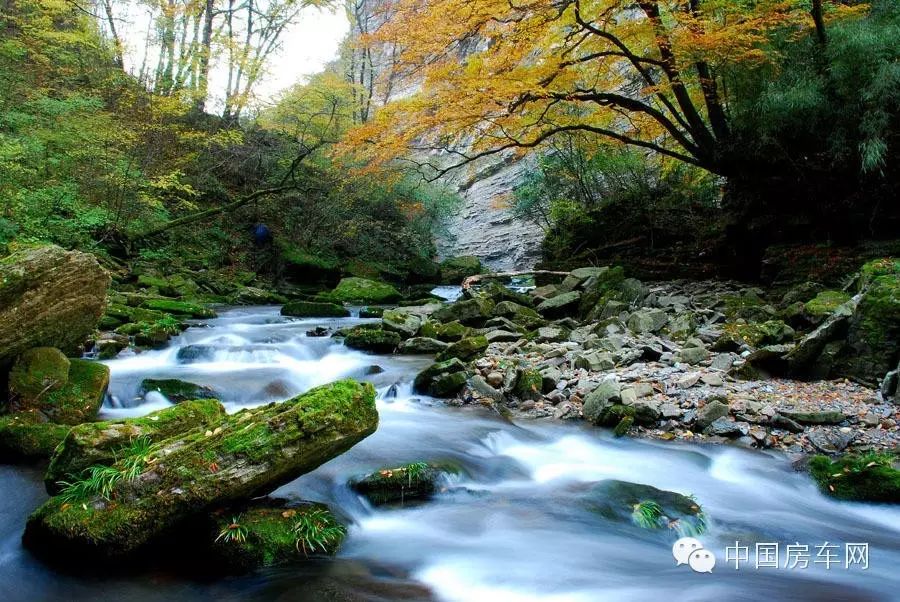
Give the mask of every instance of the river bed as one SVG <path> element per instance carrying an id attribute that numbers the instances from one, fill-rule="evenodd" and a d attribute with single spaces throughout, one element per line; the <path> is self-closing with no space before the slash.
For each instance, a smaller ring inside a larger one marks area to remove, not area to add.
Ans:
<path id="1" fill-rule="evenodd" d="M 333 338 L 306 336 L 314 326 L 339 327 L 362 322 L 359 318 L 296 320 L 281 317 L 276 306 L 228 309 L 218 318 L 184 332 L 165 349 L 111 360 L 110 402 L 103 408 L 103 419 L 142 415 L 169 405 L 159 394 L 139 395 L 140 380 L 150 377 L 178 378 L 213 387 L 229 411 L 291 397 L 314 386 L 348 376 L 372 381 L 379 392 L 380 429 L 348 452 L 274 492 L 276 496 L 326 502 L 349 523 L 348 536 L 337 558 L 217 580 L 192 578 L 189 568 L 175 572 L 155 566 L 136 566 L 127 571 L 75 576 L 50 569 L 23 550 L 19 540 L 27 515 L 45 499 L 40 470 L 12 465 L 0 469 L 0 600 L 366 600 L 477 600 L 504 601 L 691 600 L 900 600 L 900 508 L 835 502 L 820 493 L 807 475 L 794 472 L 785 457 L 732 447 L 702 446 L 613 438 L 609 432 L 573 423 L 535 422 L 511 423 L 485 409 L 453 408 L 412 393 L 411 378 L 431 360 L 426 357 L 380 356 L 352 351 Z M 604 479 L 619 479 L 693 495 L 709 517 L 709 530 L 698 538 L 718 559 L 712 573 L 698 573 L 672 559 L 675 532 L 642 530 L 603 519 L 586 506 L 589 486 Z M 431 502 L 399 508 L 372 508 L 347 487 L 347 479 L 381 467 L 420 461 L 450 461 L 462 469 Z M 779 567 L 755 567 L 756 544 L 779 544 Z M 808 547 L 808 567 L 785 568 L 790 544 Z M 847 561 L 847 544 L 868 544 L 868 568 Z M 747 561 L 726 563 L 726 547 L 747 548 Z"/>

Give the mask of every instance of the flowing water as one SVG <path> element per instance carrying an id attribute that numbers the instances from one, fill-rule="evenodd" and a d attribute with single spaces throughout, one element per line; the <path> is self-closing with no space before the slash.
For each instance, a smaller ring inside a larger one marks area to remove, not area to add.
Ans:
<path id="1" fill-rule="evenodd" d="M 476 601 L 719 600 L 900 600 L 900 508 L 838 502 L 822 497 L 808 477 L 792 471 L 785 457 L 729 447 L 696 446 L 612 438 L 608 432 L 570 424 L 507 421 L 485 410 L 452 408 L 412 394 L 410 380 L 429 358 L 369 355 L 349 350 L 333 339 L 308 337 L 306 331 L 318 325 L 333 327 L 360 323 L 361 319 L 286 320 L 272 307 L 231 309 L 206 325 L 190 328 L 165 349 L 110 361 L 112 380 L 103 418 L 141 415 L 169 404 L 161 395 L 139 396 L 139 381 L 150 376 L 179 378 L 214 387 L 230 411 L 291 396 L 322 383 L 349 376 L 371 380 L 379 390 L 379 431 L 339 457 L 276 491 L 277 496 L 326 502 L 351 524 L 338 558 L 215 580 L 192 577 L 189 565 L 180 571 L 154 566 L 136 566 L 125 573 L 99 570 L 93 575 L 68 574 L 47 568 L 21 548 L 19 539 L 27 514 L 45 499 L 39 470 L 0 466 L 0 600 L 243 600 L 472 600 Z M 694 495 L 710 518 L 709 530 L 698 538 L 718 559 L 711 574 L 693 572 L 687 565 L 676 566 L 671 549 L 678 535 L 610 522 L 591 512 L 587 505 L 591 483 L 615 478 Z M 453 462 L 462 469 L 443 492 L 425 504 L 373 509 L 345 486 L 349 478 L 381 467 L 423 460 Z M 756 544 L 779 543 L 780 568 L 754 568 Z M 809 567 L 783 568 L 789 543 L 809 546 Z M 846 564 L 846 543 L 868 543 L 868 569 Z M 749 562 L 725 563 L 726 546 L 747 547 Z M 824 566 L 829 552 L 837 562 Z"/>

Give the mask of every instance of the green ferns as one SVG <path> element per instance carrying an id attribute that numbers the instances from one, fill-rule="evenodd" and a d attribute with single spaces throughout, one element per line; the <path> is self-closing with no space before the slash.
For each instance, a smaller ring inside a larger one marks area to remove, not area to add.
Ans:
<path id="1" fill-rule="evenodd" d="M 300 513 L 292 529 L 296 537 L 295 547 L 306 556 L 311 552 L 315 553 L 317 551 L 324 553 L 331 549 L 336 548 L 346 533 L 346 529 L 342 524 L 338 523 L 332 514 L 323 508 L 316 508 Z"/>
<path id="2" fill-rule="evenodd" d="M 110 501 L 116 484 L 121 480 L 130 481 L 135 479 L 143 472 L 152 449 L 152 443 L 148 437 L 139 437 L 131 440 L 121 451 L 121 460 L 116 453 L 116 462 L 113 466 L 96 465 L 89 467 L 82 472 L 79 478 L 58 481 L 58 485 L 62 488 L 59 494 L 61 500 L 65 503 L 74 503 L 83 502 L 92 498 L 99 497 L 106 501 Z"/>

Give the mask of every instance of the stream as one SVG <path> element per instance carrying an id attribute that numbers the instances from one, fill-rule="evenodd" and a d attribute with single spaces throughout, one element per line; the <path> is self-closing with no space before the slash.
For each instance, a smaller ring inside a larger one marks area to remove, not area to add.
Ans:
<path id="1" fill-rule="evenodd" d="M 510 422 L 483 408 L 454 408 L 412 393 L 411 378 L 431 361 L 429 357 L 379 356 L 349 350 L 332 337 L 308 337 L 305 332 L 316 326 L 341 327 L 365 321 L 357 318 L 296 320 L 283 318 L 275 306 L 227 309 L 217 318 L 183 332 L 166 349 L 112 359 L 110 395 L 101 418 L 110 419 L 141 415 L 170 405 L 159 393 L 138 396 L 140 380 L 151 377 L 177 378 L 213 387 L 229 411 L 288 398 L 315 386 L 348 376 L 368 380 L 379 390 L 380 429 L 346 453 L 274 492 L 274 496 L 326 502 L 349 523 L 348 535 L 337 558 L 216 580 L 193 578 L 190 573 L 146 565 L 118 574 L 70 575 L 50 569 L 21 548 L 20 537 L 28 514 L 46 498 L 39 470 L 20 466 L 0 466 L 0 600 L 432 600 L 517 601 L 680 600 L 899 600 L 900 592 L 900 508 L 836 502 L 821 495 L 808 476 L 793 471 L 784 456 L 725 446 L 704 446 L 613 438 L 609 431 L 589 428 L 580 423 Z M 695 496 L 709 518 L 709 530 L 698 538 L 718 559 L 712 574 L 698 573 L 674 561 L 671 548 L 678 536 L 670 530 L 648 531 L 609 521 L 587 509 L 584 499 L 592 483 L 605 479 L 621 479 Z M 417 461 L 451 461 L 462 469 L 444 492 L 424 504 L 374 509 L 347 487 L 348 478 L 377 469 Z M 779 543 L 779 568 L 755 567 L 756 543 Z M 809 567 L 785 568 L 788 544 L 808 545 Z M 868 544 L 868 568 L 847 561 L 846 543 Z M 726 546 L 747 547 L 747 561 L 726 563 Z"/>

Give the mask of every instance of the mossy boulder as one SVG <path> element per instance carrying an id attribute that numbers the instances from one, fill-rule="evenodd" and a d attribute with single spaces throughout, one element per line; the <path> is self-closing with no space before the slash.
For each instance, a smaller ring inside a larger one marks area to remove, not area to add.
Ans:
<path id="1" fill-rule="evenodd" d="M 733 351 L 744 345 L 755 348 L 767 345 L 776 345 L 793 339 L 795 332 L 792 328 L 782 321 L 778 320 L 771 320 L 761 323 L 745 323 L 731 322 L 724 325 L 721 337 L 714 344 L 713 349 L 717 351 Z"/>
<path id="2" fill-rule="evenodd" d="M 894 466 L 898 458 L 892 454 L 876 454 L 872 453 L 863 455 L 849 455 L 833 460 L 825 456 L 814 456 L 809 463 L 810 473 L 823 493 L 842 500 L 900 504 L 900 472 Z"/>
<path id="3" fill-rule="evenodd" d="M 851 299 L 851 295 L 842 291 L 833 291 L 829 290 L 820 292 L 812 299 L 808 301 L 803 305 L 805 314 L 813 318 L 820 319 L 832 314 L 836 309 Z"/>
<path id="4" fill-rule="evenodd" d="M 489 343 L 485 336 L 479 335 L 480 336 L 468 337 L 463 339 L 450 345 L 445 349 L 439 353 L 437 357 L 438 361 L 444 361 L 453 358 L 457 358 L 461 360 L 468 361 L 475 358 L 483 353 L 487 348 Z"/>
<path id="5" fill-rule="evenodd" d="M 143 308 L 179 316 L 202 319 L 214 318 L 217 315 L 215 311 L 202 305 L 177 300 L 167 299 L 155 299 L 151 298 L 144 301 L 141 305 Z"/>
<path id="6" fill-rule="evenodd" d="M 0 259 L 0 370 L 7 370 L 16 358 L 29 349 L 40 347 L 54 347 L 68 353 L 77 351 L 79 347 L 97 327 L 106 305 L 106 292 L 111 279 L 92 255 L 75 251 L 66 251 L 56 245 L 25 248 Z"/>
<path id="7" fill-rule="evenodd" d="M 367 475 L 350 480 L 350 488 L 364 496 L 374 505 L 393 504 L 402 504 L 409 501 L 429 499 L 439 488 L 439 482 L 445 474 L 444 470 L 437 466 L 423 462 L 418 462 L 396 467 L 383 468 Z"/>
<path id="8" fill-rule="evenodd" d="M 691 497 L 674 492 L 663 490 L 647 485 L 616 480 L 604 480 L 591 488 L 586 497 L 586 506 L 609 521 L 630 524 L 649 530 L 674 530 L 680 537 L 700 535 L 707 530 L 707 519 L 700 505 Z"/>
<path id="9" fill-rule="evenodd" d="M 847 335 L 847 347 L 834 369 L 837 375 L 851 377 L 877 387 L 887 373 L 895 367 L 900 356 L 900 259 L 885 259 L 867 263 L 861 270 L 861 278 L 863 294 L 850 320 Z"/>
<path id="10" fill-rule="evenodd" d="M 177 379 L 145 379 L 141 382 L 140 389 L 142 394 L 154 391 L 161 393 L 170 401 L 177 404 L 188 400 L 203 399 L 212 399 L 216 398 L 216 394 L 211 387 Z"/>
<path id="11" fill-rule="evenodd" d="M 223 405 L 217 399 L 197 399 L 184 402 L 174 407 L 162 409 L 142 417 L 115 421 L 88 422 L 71 428 L 52 457 L 45 478 L 45 485 L 51 496 L 60 490 L 58 482 L 64 479 L 71 480 L 78 477 L 85 469 L 95 465 L 113 465 L 134 440 L 144 438 L 153 443 L 199 428 L 218 424 L 226 415 Z"/>
<path id="12" fill-rule="evenodd" d="M 536 309 L 538 313 L 546 318 L 559 318 L 576 314 L 583 294 L 579 291 L 571 291 L 565 293 L 559 294 L 544 301 L 538 305 Z"/>
<path id="13" fill-rule="evenodd" d="M 348 277 L 342 279 L 335 289 L 325 294 L 329 299 L 337 303 L 386 304 L 400 300 L 402 296 L 398 290 L 391 285 L 386 283 L 357 277 Z"/>
<path id="14" fill-rule="evenodd" d="M 474 256 L 460 256 L 448 258 L 441 262 L 439 267 L 441 283 L 445 284 L 460 285 L 465 278 L 482 273 L 484 269 L 479 258 Z"/>
<path id="15" fill-rule="evenodd" d="M 38 412 L 51 421 L 62 424 L 79 424 L 95 418 L 103 401 L 109 382 L 110 371 L 107 366 L 88 360 L 74 359 L 68 360 L 68 371 L 65 382 L 61 385 L 47 386 L 43 392 L 38 391 L 38 395 L 31 395 L 26 392 L 37 390 L 37 383 L 45 380 L 48 368 L 45 360 L 50 356 L 58 363 L 59 357 L 42 351 L 33 358 L 36 362 L 29 361 L 25 364 L 17 364 L 18 368 L 10 375 L 10 409 L 14 412 L 30 411 Z M 58 379 L 58 369 L 54 369 L 54 378 Z"/>
<path id="16" fill-rule="evenodd" d="M 460 340 L 468 335 L 471 329 L 465 326 L 460 321 L 453 321 L 445 323 L 436 322 L 431 320 L 426 320 L 420 328 L 419 335 L 423 337 L 433 338 L 445 342 L 455 342 Z"/>
<path id="17" fill-rule="evenodd" d="M 398 353 L 409 354 L 435 354 L 440 352 L 448 347 L 448 343 L 443 342 L 436 339 L 424 337 L 416 337 L 405 340 L 401 343 L 398 349 Z"/>
<path id="18" fill-rule="evenodd" d="M 341 305 L 335 303 L 321 302 L 315 302 L 298 300 L 286 303 L 281 309 L 281 314 L 286 316 L 297 317 L 348 317 L 351 315 L 350 311 Z"/>
<path id="19" fill-rule="evenodd" d="M 387 331 L 394 332 L 400 335 L 402 339 L 407 339 L 416 335 L 422 323 L 422 318 L 407 311 L 395 310 L 385 310 L 382 316 L 383 329 Z"/>
<path id="20" fill-rule="evenodd" d="M 262 568 L 300 563 L 317 556 L 331 556 L 337 551 L 346 533 L 346 529 L 325 505 L 312 503 L 281 505 L 271 504 L 262 506 L 258 504 L 240 511 L 224 510 L 214 513 L 214 527 L 209 531 L 210 547 L 210 558 L 217 567 L 230 572 L 244 572 Z"/>
<path id="21" fill-rule="evenodd" d="M 492 317 L 491 314 L 495 306 L 492 300 L 485 298 L 474 298 L 456 302 L 443 306 L 432 314 L 431 319 L 442 323 L 459 322 L 464 325 L 471 326 L 482 326 L 486 321 Z"/>
<path id="22" fill-rule="evenodd" d="M 520 399 L 527 400 L 537 400 L 541 398 L 543 386 L 543 376 L 540 371 L 534 368 L 519 369 L 513 391 Z"/>
<path id="23" fill-rule="evenodd" d="M 107 472 L 119 473 L 106 495 L 87 486 L 67 490 L 47 501 L 28 518 L 23 543 L 37 553 L 65 559 L 79 558 L 83 562 L 124 558 L 191 518 L 245 499 L 267 493 L 341 454 L 377 429 L 378 417 L 373 386 L 346 380 L 317 388 L 287 401 L 249 409 L 224 417 L 215 428 L 199 428 L 152 445 L 146 455 L 119 459 Z"/>
<path id="24" fill-rule="evenodd" d="M 11 462 L 44 460 L 50 457 L 59 444 L 63 441 L 71 427 L 47 421 L 46 417 L 36 412 L 20 412 L 11 414 L 0 416 L 0 461 Z"/>
<path id="25" fill-rule="evenodd" d="M 345 336 L 345 345 L 350 348 L 375 353 L 393 353 L 399 345 L 401 341 L 401 337 L 396 333 L 378 329 L 354 329 Z"/>
<path id="26" fill-rule="evenodd" d="M 503 301 L 495 305 L 492 311 L 492 315 L 496 317 L 503 317 L 529 330 L 534 329 L 546 323 L 543 317 L 534 310 L 529 307 L 510 301 Z"/>
<path id="27" fill-rule="evenodd" d="M 13 410 L 30 409 L 40 401 L 40 397 L 50 392 L 59 390 L 67 383 L 70 366 L 70 361 L 62 352 L 55 348 L 49 347 L 41 347 L 27 350 L 18 358 L 9 374 L 9 396 Z"/>
<path id="28" fill-rule="evenodd" d="M 454 395 L 464 387 L 468 376 L 466 365 L 456 357 L 444 361 L 438 362 L 428 367 L 417 375 L 414 382 L 414 391 L 437 397 L 450 397 Z"/>

